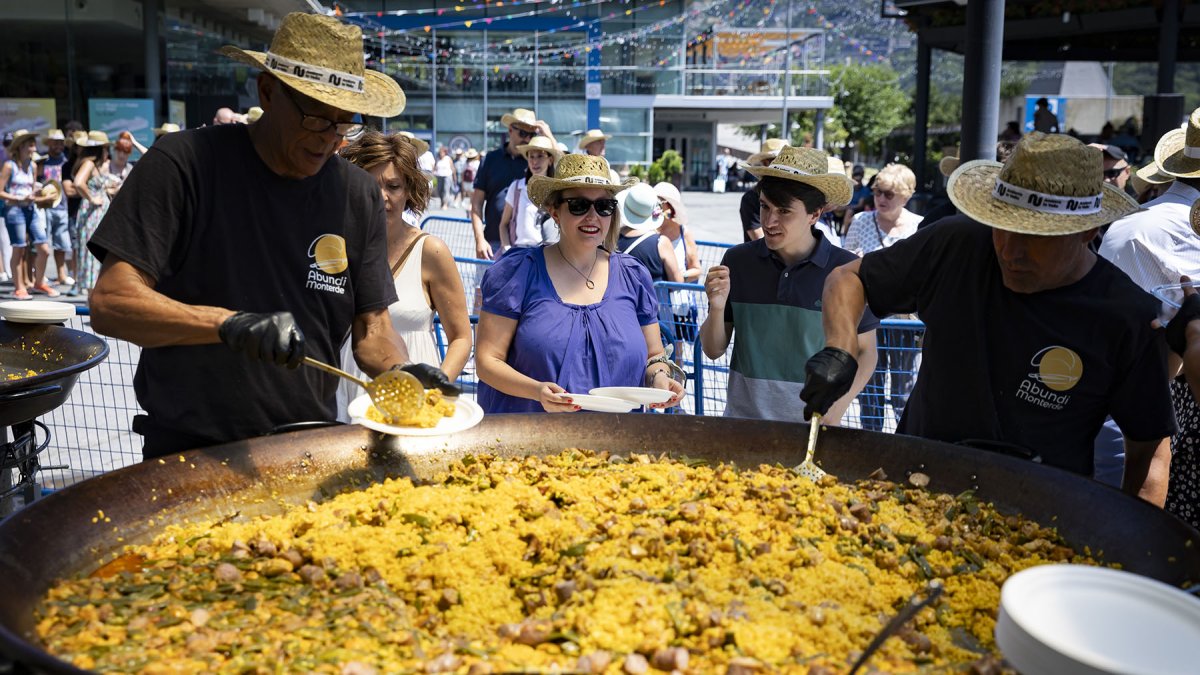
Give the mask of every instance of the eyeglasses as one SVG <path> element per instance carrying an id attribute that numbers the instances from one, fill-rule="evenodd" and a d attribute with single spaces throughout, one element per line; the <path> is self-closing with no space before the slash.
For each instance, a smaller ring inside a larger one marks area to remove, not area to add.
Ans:
<path id="1" fill-rule="evenodd" d="M 334 126 L 336 135 L 344 137 L 354 137 L 361 133 L 366 126 L 361 123 L 339 123 L 323 117 L 307 114 L 300 105 L 286 85 L 280 85 L 287 97 L 301 114 L 301 127 L 308 131 L 316 133 L 322 133 Z"/>
<path id="2" fill-rule="evenodd" d="M 1105 178 L 1113 179 L 1117 177 L 1129 169 L 1129 164 L 1121 167 L 1114 167 L 1103 171 Z"/>
<path id="3" fill-rule="evenodd" d="M 523 129 L 519 127 L 514 126 L 510 128 L 515 131 L 521 138 L 526 139 L 531 139 L 536 133 L 535 131 Z"/>
<path id="4" fill-rule="evenodd" d="M 877 197 L 881 196 L 889 200 L 895 199 L 895 192 L 890 190 L 872 189 L 872 193 Z"/>
<path id="5" fill-rule="evenodd" d="M 608 198 L 604 198 L 593 200 L 580 197 L 574 197 L 570 198 L 566 198 L 559 203 L 566 203 L 570 213 L 576 216 L 584 216 L 594 205 L 597 216 L 606 217 L 611 216 L 614 212 L 618 203 L 616 199 Z"/>

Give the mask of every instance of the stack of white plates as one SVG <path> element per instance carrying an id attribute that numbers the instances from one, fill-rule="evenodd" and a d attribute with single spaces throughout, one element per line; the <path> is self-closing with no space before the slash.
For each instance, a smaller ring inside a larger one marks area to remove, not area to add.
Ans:
<path id="1" fill-rule="evenodd" d="M 65 322 L 76 314 L 75 305 L 63 302 L 43 301 L 14 301 L 0 302 L 0 318 L 10 322 L 25 323 L 38 323 L 57 324 Z"/>
<path id="2" fill-rule="evenodd" d="M 1025 570 L 1010 577 L 1002 587 L 1000 609 L 995 631 L 996 643 L 1007 661 L 1023 675 L 1127 674 L 1163 675 L 1200 673 L 1200 600 L 1176 588 L 1151 579 L 1113 569 L 1076 565 L 1044 565 Z"/>

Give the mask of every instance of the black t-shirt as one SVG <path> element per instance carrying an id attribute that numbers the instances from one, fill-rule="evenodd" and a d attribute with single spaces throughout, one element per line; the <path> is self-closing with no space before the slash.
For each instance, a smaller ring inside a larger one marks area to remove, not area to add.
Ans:
<path id="1" fill-rule="evenodd" d="M 1090 476 L 1093 469 L 1093 441 L 1107 414 L 1112 416 L 1127 438 L 1141 442 L 1171 436 L 1175 426 L 1165 370 L 1165 341 L 1151 326 L 1160 304 L 1102 257 L 1082 279 L 1068 286 L 1030 294 L 1010 292 L 1003 284 L 989 228 L 964 216 L 954 216 L 862 259 L 861 276 L 871 310 L 878 316 L 918 312 L 926 325 L 919 377 L 897 431 L 950 442 L 979 439 L 1016 444 L 1039 454 L 1045 463 Z"/>
<path id="2" fill-rule="evenodd" d="M 744 242 L 752 241 L 749 233 L 753 230 L 761 228 L 760 217 L 760 211 L 761 205 L 757 186 L 754 188 L 746 191 L 741 199 L 739 211 L 743 227 L 744 238 Z"/>
<path id="3" fill-rule="evenodd" d="M 355 315 L 387 307 L 397 299 L 387 261 L 385 214 L 377 185 L 370 175 L 335 155 L 314 177 L 302 180 L 285 179 L 271 171 L 255 151 L 245 125 L 222 125 L 161 136 L 134 168 L 88 245 L 101 261 L 109 251 L 156 279 L 155 290 L 179 302 L 253 312 L 292 311 L 305 335 L 307 355 L 335 365 Z M 220 344 L 143 349 L 134 383 L 138 400 L 156 425 L 221 442 L 262 435 L 277 426 L 300 421 L 334 419 L 336 378 L 307 367 L 290 370 L 248 358 Z"/>
<path id="4" fill-rule="evenodd" d="M 490 242 L 500 241 L 499 227 L 505 205 L 506 194 L 510 185 L 517 180 L 524 177 L 528 166 L 526 159 L 522 156 L 513 157 L 508 151 L 507 142 L 486 154 L 478 169 L 473 182 L 474 188 L 484 191 L 485 198 L 484 212 L 485 239 Z"/>

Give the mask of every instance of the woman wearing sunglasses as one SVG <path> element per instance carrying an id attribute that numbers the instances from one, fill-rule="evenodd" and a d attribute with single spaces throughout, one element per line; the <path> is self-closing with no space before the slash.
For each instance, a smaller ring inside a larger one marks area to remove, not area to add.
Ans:
<path id="1" fill-rule="evenodd" d="M 608 163 L 601 157 L 569 154 L 559 162 L 554 177 L 533 177 L 527 186 L 530 202 L 548 212 L 561 232 L 556 245 L 512 251 L 489 268 L 483 279 L 483 308 L 478 326 L 476 356 L 480 384 L 479 401 L 486 412 L 571 412 L 581 409 L 570 397 L 603 386 L 647 386 L 670 390 L 675 395 L 660 407 L 675 406 L 684 394 L 683 386 L 672 377 L 670 361 L 666 358 L 659 335 L 657 302 L 649 275 L 640 263 L 614 250 L 620 225 L 615 195 L 630 185 L 610 183 Z"/>

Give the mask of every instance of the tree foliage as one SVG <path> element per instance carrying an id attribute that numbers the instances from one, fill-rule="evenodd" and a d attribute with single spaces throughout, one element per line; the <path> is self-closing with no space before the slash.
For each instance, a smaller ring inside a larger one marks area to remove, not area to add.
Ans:
<path id="1" fill-rule="evenodd" d="M 910 98 L 899 86 L 897 73 L 885 64 L 859 64 L 832 67 L 830 77 L 830 88 L 834 98 L 835 106 L 831 113 L 846 131 L 848 138 L 854 141 L 862 151 L 869 154 L 875 151 L 886 136 L 905 121 L 906 113 L 910 106 Z"/>

